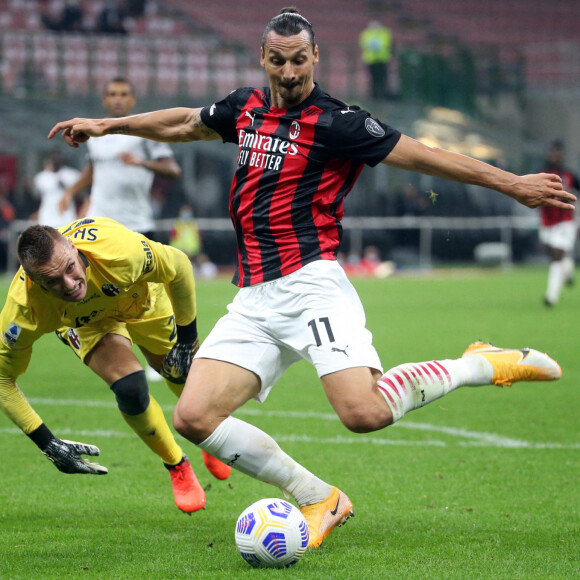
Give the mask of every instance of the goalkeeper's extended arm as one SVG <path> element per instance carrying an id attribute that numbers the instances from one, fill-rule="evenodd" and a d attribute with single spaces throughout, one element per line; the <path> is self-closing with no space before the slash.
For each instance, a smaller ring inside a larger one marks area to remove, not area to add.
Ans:
<path id="1" fill-rule="evenodd" d="M 177 325 L 177 341 L 171 350 L 165 357 L 162 365 L 161 374 L 168 380 L 174 383 L 181 384 L 185 383 L 193 358 L 199 347 L 196 318 L 190 324 L 182 326 Z"/>
<path id="2" fill-rule="evenodd" d="M 16 385 L 15 380 L 0 373 L 0 408 L 41 450 L 55 465 L 59 470 L 68 473 L 84 473 L 103 474 L 107 473 L 107 469 L 95 463 L 91 463 L 79 456 L 83 454 L 94 456 L 99 455 L 100 451 L 96 446 L 73 442 L 63 441 L 55 437 L 29 403 L 24 395 Z"/>

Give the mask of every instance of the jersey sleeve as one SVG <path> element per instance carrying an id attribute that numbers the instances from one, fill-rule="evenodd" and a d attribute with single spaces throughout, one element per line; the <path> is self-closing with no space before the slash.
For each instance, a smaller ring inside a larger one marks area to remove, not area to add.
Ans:
<path id="1" fill-rule="evenodd" d="M 217 132 L 222 138 L 224 143 L 238 143 L 238 137 L 236 129 L 236 122 L 241 110 L 241 104 L 247 101 L 252 89 L 248 88 L 240 88 L 232 92 L 224 99 L 202 109 L 201 114 L 201 120 L 207 127 Z"/>
<path id="2" fill-rule="evenodd" d="M 17 386 L 14 380 L 0 375 L 0 408 L 7 417 L 21 429 L 24 433 L 28 434 L 35 430 L 42 424 L 42 420 L 38 414 L 31 406 L 24 395 Z"/>
<path id="3" fill-rule="evenodd" d="M 73 185 L 80 178 L 81 172 L 73 168 L 69 167 L 63 167 L 59 172 L 59 177 L 64 187 L 67 188 Z"/>
<path id="4" fill-rule="evenodd" d="M 44 334 L 53 329 L 43 328 L 36 315 L 33 308 L 22 305 L 12 298 L 10 292 L 0 315 L 0 376 L 14 379 L 25 372 L 30 361 L 33 343 Z"/>
<path id="5" fill-rule="evenodd" d="M 152 281 L 164 284 L 170 300 L 172 304 L 177 325 L 186 325 L 192 322 L 196 316 L 196 304 L 195 285 L 192 265 L 185 253 L 173 247 L 155 242 L 149 241 L 154 265 L 146 279 Z"/>
<path id="6" fill-rule="evenodd" d="M 353 159 L 371 166 L 375 166 L 387 157 L 401 137 L 401 133 L 373 117 L 367 111 L 349 107 L 332 113 L 332 120 L 328 127 L 321 129 L 320 139 L 325 148 L 328 155 L 333 157 Z"/>
<path id="7" fill-rule="evenodd" d="M 174 156 L 173 151 L 167 143 L 148 140 L 144 140 L 144 146 L 148 159 L 153 160 L 157 160 L 165 158 L 173 158 Z"/>

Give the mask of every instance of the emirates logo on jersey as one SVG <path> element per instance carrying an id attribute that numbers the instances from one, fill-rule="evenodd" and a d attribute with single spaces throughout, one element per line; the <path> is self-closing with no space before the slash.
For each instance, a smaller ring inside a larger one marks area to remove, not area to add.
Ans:
<path id="1" fill-rule="evenodd" d="M 76 332 L 74 328 L 70 328 L 67 330 L 67 334 L 68 340 L 71 346 L 77 350 L 79 349 L 81 345 L 81 341 L 79 336 L 77 332 Z"/>
<path id="2" fill-rule="evenodd" d="M 289 138 L 294 140 L 298 138 L 300 134 L 301 129 L 300 125 L 298 121 L 294 120 L 291 125 L 290 128 L 289 134 Z"/>

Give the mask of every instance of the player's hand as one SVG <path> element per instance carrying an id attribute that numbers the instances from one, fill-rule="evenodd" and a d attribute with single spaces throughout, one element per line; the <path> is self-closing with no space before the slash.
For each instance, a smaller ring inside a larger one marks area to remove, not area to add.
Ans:
<path id="1" fill-rule="evenodd" d="M 69 194 L 69 190 L 66 190 L 59 201 L 58 202 L 57 206 L 58 206 L 59 213 L 62 214 L 67 210 L 70 205 L 72 199 L 72 195 Z"/>
<path id="2" fill-rule="evenodd" d="M 133 154 L 129 152 L 125 152 L 120 154 L 119 153 L 119 157 L 125 164 L 130 165 L 141 166 L 144 160 L 140 158 Z"/>
<path id="3" fill-rule="evenodd" d="M 568 192 L 564 191 L 561 178 L 557 175 L 549 173 L 523 175 L 514 189 L 514 193 L 513 197 L 522 204 L 530 208 L 535 208 L 541 206 L 550 206 L 567 210 L 575 210 L 573 203 L 577 200 L 576 196 Z"/>
<path id="4" fill-rule="evenodd" d="M 108 473 L 108 468 L 95 463 L 90 462 L 80 455 L 96 456 L 100 455 L 100 451 L 98 447 L 82 443 L 54 438 L 48 444 L 46 448 L 42 451 L 51 462 L 53 462 L 59 471 L 70 474 L 77 473 L 86 473 L 99 475 Z"/>
<path id="5" fill-rule="evenodd" d="M 188 373 L 195 354 L 199 348 L 199 340 L 196 338 L 194 342 L 177 342 L 165 357 L 161 369 L 161 375 L 173 383 L 184 384 L 187 378 Z"/>
<path id="6" fill-rule="evenodd" d="M 105 135 L 105 124 L 103 119 L 95 119 L 75 118 L 68 121 L 60 122 L 55 125 L 48 134 L 48 139 L 53 139 L 58 133 L 62 132 L 62 135 L 68 145 L 75 148 L 79 147 L 79 143 L 84 143 L 91 137 L 99 137 Z"/>

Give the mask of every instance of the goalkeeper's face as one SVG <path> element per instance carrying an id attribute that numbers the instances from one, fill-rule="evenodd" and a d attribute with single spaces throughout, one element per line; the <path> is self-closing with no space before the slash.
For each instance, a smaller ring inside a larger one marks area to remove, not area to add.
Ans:
<path id="1" fill-rule="evenodd" d="M 56 243 L 51 257 L 48 262 L 40 266 L 35 267 L 34 271 L 27 272 L 34 282 L 38 284 L 50 294 L 66 302 L 78 302 L 84 299 L 87 291 L 86 268 L 75 245 L 68 238 Z"/>

